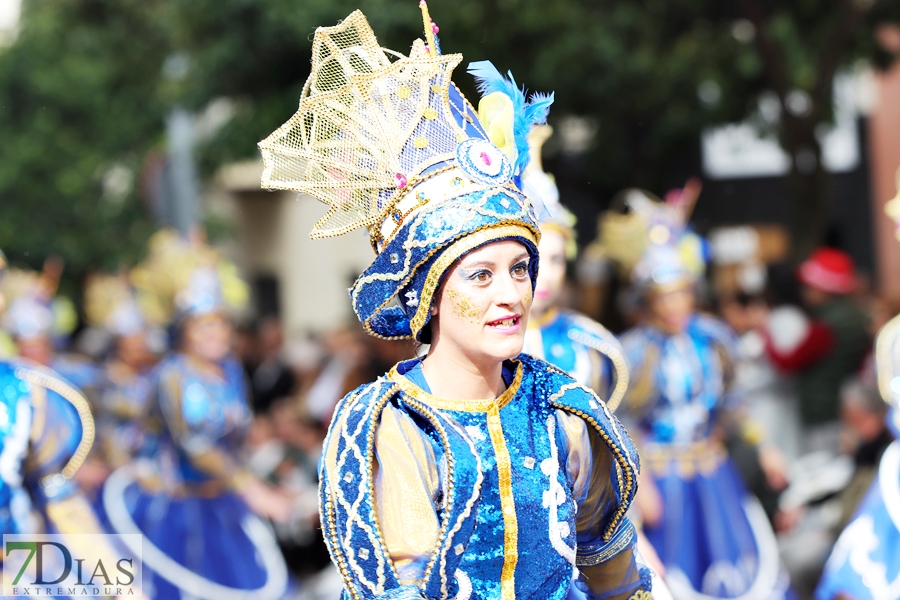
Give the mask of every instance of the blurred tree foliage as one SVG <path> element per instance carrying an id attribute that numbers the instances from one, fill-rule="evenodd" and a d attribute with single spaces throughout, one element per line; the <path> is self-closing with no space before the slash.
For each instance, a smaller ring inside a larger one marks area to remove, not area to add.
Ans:
<path id="1" fill-rule="evenodd" d="M 20 33 L 12 47 L 0 50 L 0 244 L 13 263 L 26 263 L 38 268 L 45 257 L 53 253 L 65 258 L 68 278 L 80 276 L 90 265 L 114 268 L 120 260 L 135 258 L 153 226 L 137 199 L 137 174 L 146 151 L 160 142 L 162 120 L 166 104 L 160 93 L 160 67 L 169 52 L 170 7 L 162 0 L 24 0 Z"/>
<path id="2" fill-rule="evenodd" d="M 164 143 L 164 114 L 177 103 L 206 115 L 210 106 L 226 107 L 227 123 L 207 131 L 200 162 L 206 175 L 227 161 L 257 156 L 256 143 L 292 115 L 309 69 L 311 39 L 315 26 L 333 24 L 357 7 L 364 10 L 383 46 L 403 51 L 422 33 L 416 0 L 24 0 L 22 29 L 15 44 L 0 53 L 0 244 L 15 260 L 38 260 L 55 251 L 77 270 L 133 258 L 153 225 L 140 203 L 140 175 L 148 153 Z M 489 59 L 532 89 L 557 91 L 550 122 L 564 129 L 574 122 L 597 133 L 582 154 L 551 156 L 547 162 L 564 189 L 587 200 L 595 213 L 620 188 L 638 185 L 659 192 L 681 183 L 696 168 L 700 133 L 705 126 L 744 119 L 756 110 L 759 93 L 773 89 L 783 103 L 797 89 L 809 96 L 809 111 L 797 116 L 786 111 L 778 136 L 792 156 L 808 147 L 819 157 L 815 126 L 830 117 L 831 83 L 836 69 L 864 56 L 884 65 L 890 58 L 872 42 L 877 23 L 900 18 L 897 0 L 741 0 L 733 3 L 695 0 L 431 0 L 431 14 L 440 27 L 443 51 L 463 53 L 467 61 Z M 818 164 L 811 174 L 795 172 L 799 223 L 821 211 L 827 201 Z M 454 79 L 471 98 L 475 95 L 471 79 L 460 69 Z M 822 236 L 821 227 L 803 229 L 809 243 Z"/>
<path id="3" fill-rule="evenodd" d="M 698 166 L 700 131 L 711 125 L 742 120 L 756 113 L 761 92 L 774 92 L 783 107 L 780 125 L 774 133 L 790 156 L 805 155 L 789 176 L 796 202 L 795 229 L 798 255 L 820 241 L 826 232 L 830 186 L 822 166 L 817 126 L 831 119 L 832 83 L 837 70 L 863 57 L 884 67 L 892 58 L 875 45 L 873 32 L 880 22 L 900 22 L 900 3 L 889 0 L 789 0 L 742 0 L 733 3 L 710 0 L 432 0 L 431 15 L 440 26 L 443 51 L 463 53 L 467 61 L 490 59 L 502 70 L 510 69 L 531 89 L 557 91 L 550 123 L 571 127 L 570 115 L 583 118 L 575 123 L 595 133 L 592 144 L 580 156 L 558 156 L 547 161 L 564 188 L 589 201 L 585 214 L 595 214 L 619 188 L 642 186 L 659 193 L 681 184 Z M 186 28 L 180 42 L 193 59 L 191 100 L 198 108 L 212 96 L 225 95 L 239 102 L 238 116 L 206 153 L 206 165 L 215 166 L 228 159 L 255 155 L 255 143 L 291 116 L 308 70 L 310 42 L 315 25 L 331 25 L 357 7 L 364 10 L 383 46 L 403 51 L 422 30 L 414 0 L 334 0 L 297 2 L 289 0 L 178 0 Z M 471 79 L 459 69 L 455 81 L 473 97 Z"/>

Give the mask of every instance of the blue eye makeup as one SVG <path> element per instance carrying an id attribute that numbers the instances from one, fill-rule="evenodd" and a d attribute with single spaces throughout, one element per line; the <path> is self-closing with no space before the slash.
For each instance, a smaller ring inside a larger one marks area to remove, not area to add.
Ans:
<path id="1" fill-rule="evenodd" d="M 464 279 L 468 281 L 472 281 L 477 280 L 481 277 L 490 277 L 492 274 L 490 270 L 484 269 L 479 269 L 472 271 L 468 271 L 462 268 L 460 268 L 458 272 L 460 276 Z"/>

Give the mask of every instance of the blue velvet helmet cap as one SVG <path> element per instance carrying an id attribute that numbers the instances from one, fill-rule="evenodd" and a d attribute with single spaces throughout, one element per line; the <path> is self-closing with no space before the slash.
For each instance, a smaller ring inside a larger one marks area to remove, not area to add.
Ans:
<path id="1" fill-rule="evenodd" d="M 536 280 L 540 231 L 531 202 L 521 191 L 520 180 L 529 159 L 527 136 L 533 124 L 545 121 L 553 96 L 534 95 L 529 102 L 510 75 L 504 78 L 488 61 L 470 64 L 469 72 L 476 76 L 483 97 L 477 111 L 450 80 L 454 69 L 463 60 L 460 54 L 441 55 L 436 30 L 422 2 L 427 43 L 416 39 L 408 57 L 380 47 L 363 14 L 356 10 L 337 26 L 317 29 L 313 41 L 311 74 L 302 92 L 299 109 L 289 121 L 259 144 L 264 161 L 263 188 L 297 191 L 314 197 L 331 207 L 310 233 L 313 239 L 341 235 L 359 227 L 367 227 L 376 258 L 350 289 L 354 310 L 368 334 L 389 339 L 419 338 L 430 317 L 430 309 L 444 272 L 467 252 L 494 241 L 512 239 L 520 242 L 529 250 L 532 286 Z"/>

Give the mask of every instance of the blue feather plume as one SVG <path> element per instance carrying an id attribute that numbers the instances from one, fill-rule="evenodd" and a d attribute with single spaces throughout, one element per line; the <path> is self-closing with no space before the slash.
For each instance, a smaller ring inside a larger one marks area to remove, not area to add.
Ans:
<path id="1" fill-rule="evenodd" d="M 510 71 L 505 78 L 490 61 L 477 61 L 469 64 L 467 71 L 475 77 L 479 93 L 483 96 L 496 92 L 501 92 L 505 94 L 512 100 L 514 111 L 514 131 L 515 143 L 518 155 L 514 168 L 514 173 L 521 175 L 530 161 L 530 155 L 528 143 L 528 136 L 533 126 L 545 123 L 548 115 L 550 106 L 554 100 L 554 94 L 533 93 L 530 100 L 526 99 L 524 88 L 519 88 Z"/>

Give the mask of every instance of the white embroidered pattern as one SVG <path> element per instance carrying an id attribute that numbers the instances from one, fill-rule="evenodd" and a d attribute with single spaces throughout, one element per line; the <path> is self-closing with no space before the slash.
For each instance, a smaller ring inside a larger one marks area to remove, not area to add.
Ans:
<path id="1" fill-rule="evenodd" d="M 551 455 L 541 462 L 541 472 L 549 479 L 549 488 L 543 492 L 543 507 L 548 509 L 549 529 L 548 533 L 551 546 L 574 567 L 576 560 L 576 550 L 566 544 L 563 538 L 568 536 L 571 528 L 567 522 L 559 520 L 558 508 L 568 500 L 565 491 L 558 478 L 560 469 L 557 447 L 555 441 L 556 418 L 552 414 L 547 420 L 548 437 Z"/>

